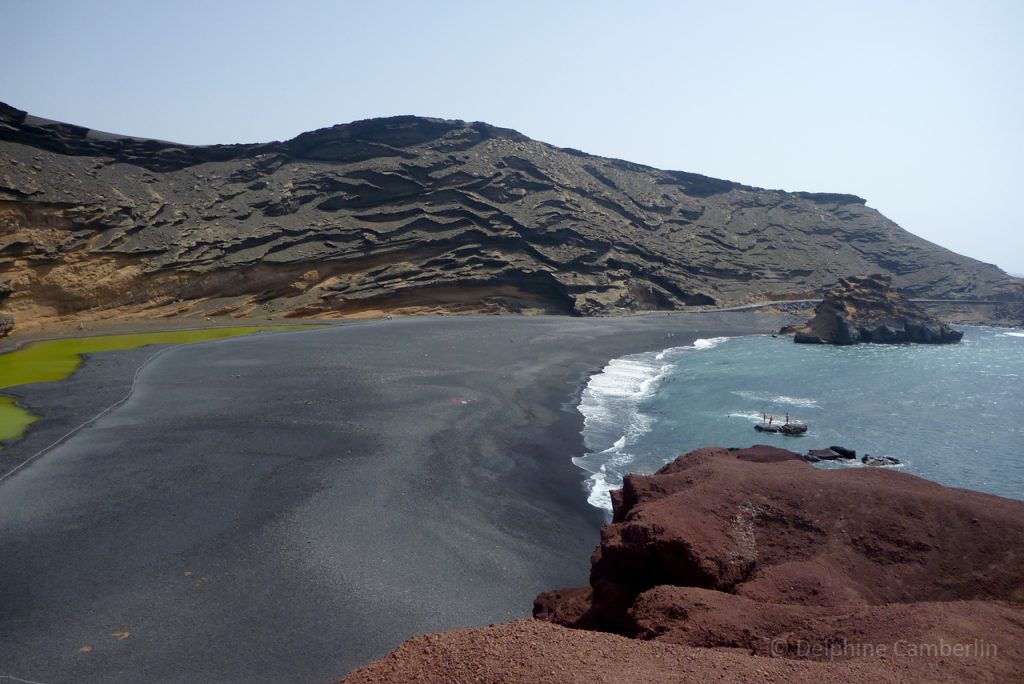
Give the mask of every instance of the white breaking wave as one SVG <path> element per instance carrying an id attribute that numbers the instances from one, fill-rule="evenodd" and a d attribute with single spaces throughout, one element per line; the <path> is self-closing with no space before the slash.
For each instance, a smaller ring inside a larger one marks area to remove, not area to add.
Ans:
<path id="1" fill-rule="evenodd" d="M 651 352 L 631 355 L 610 361 L 602 371 L 591 376 L 581 396 L 579 410 L 584 417 L 583 437 L 588 453 L 572 460 L 576 465 L 590 473 L 588 503 L 611 512 L 610 490 L 621 487 L 622 478 L 635 460 L 629 449 L 654 427 L 655 418 L 643 412 L 641 405 L 654 395 L 660 384 L 674 367 L 672 361 L 686 354 L 713 348 L 730 339 L 723 337 L 696 340 L 692 346 L 669 348 L 657 353 Z"/>
<path id="2" fill-rule="evenodd" d="M 693 343 L 693 348 L 697 350 L 704 350 L 711 349 L 725 342 L 730 338 L 726 337 L 715 337 L 717 338 L 702 339 L 698 339 Z"/>
<path id="3" fill-rule="evenodd" d="M 624 434 L 620 439 L 615 442 L 612 447 L 609 448 L 600 453 L 618 453 L 625 445 L 626 440 L 626 436 Z"/>
<path id="4" fill-rule="evenodd" d="M 697 350 L 706 350 L 711 349 L 725 342 L 731 338 L 725 337 L 716 337 L 714 338 L 700 338 L 694 341 L 693 345 L 678 347 L 671 347 L 660 352 L 655 356 L 656 360 L 661 361 L 669 357 Z"/>
<path id="5" fill-rule="evenodd" d="M 1008 336 L 1013 337 L 1024 338 L 1024 332 L 1005 332 L 1007 333 L 1002 333 L 1001 336 Z"/>
<path id="6" fill-rule="evenodd" d="M 896 464 L 883 466 L 872 466 L 865 464 L 858 458 L 848 461 L 843 459 L 839 459 L 832 461 L 826 461 L 815 464 L 823 469 L 854 468 L 883 469 L 885 470 L 898 469 L 904 469 L 907 465 L 904 461 Z"/>
<path id="7" fill-rule="evenodd" d="M 819 408 L 817 400 L 809 398 L 793 397 L 785 395 L 775 395 L 767 393 L 761 393 L 750 391 L 734 391 L 730 393 L 750 401 L 798 406 L 797 407 L 814 409 Z"/>
<path id="8" fill-rule="evenodd" d="M 612 447 L 621 439 L 628 441 L 633 434 L 646 431 L 650 426 L 650 419 L 637 412 L 638 405 L 645 399 L 652 395 L 658 383 L 672 365 L 656 363 L 652 354 L 642 354 L 613 360 L 599 373 L 592 376 L 582 395 L 579 409 L 584 416 L 584 435 L 587 448 L 593 452 L 600 452 Z"/>
<path id="9" fill-rule="evenodd" d="M 761 422 L 763 419 L 763 414 L 759 413 L 747 412 L 738 413 L 740 412 L 728 413 L 729 417 L 746 419 L 755 422 Z"/>
<path id="10" fill-rule="evenodd" d="M 590 505 L 612 512 L 612 504 L 610 495 L 610 491 L 618 487 L 609 484 L 605 477 L 604 471 L 593 474 L 588 480 L 590 492 L 587 500 Z"/>

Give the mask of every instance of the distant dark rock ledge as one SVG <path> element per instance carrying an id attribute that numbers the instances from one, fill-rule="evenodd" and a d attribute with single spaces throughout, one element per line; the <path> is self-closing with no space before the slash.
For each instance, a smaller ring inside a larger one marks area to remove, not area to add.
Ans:
<path id="1" fill-rule="evenodd" d="M 868 276 L 845 278 L 827 292 L 822 302 L 817 305 L 814 317 L 803 326 L 790 326 L 783 329 L 784 333 L 793 334 L 796 343 L 847 345 L 861 343 L 949 343 L 961 341 L 963 333 L 950 327 L 904 297 L 892 287 L 891 278 L 877 274 Z"/>
<path id="2" fill-rule="evenodd" d="M 533 620 L 415 637 L 384 658 L 350 674 L 344 682 L 451 681 L 626 681 L 949 682 L 1018 680 L 1024 666 L 1024 548 L 1007 540 L 1024 540 L 1024 502 L 943 486 L 914 476 L 876 468 L 819 470 L 804 462 L 799 454 L 765 445 L 744 449 L 704 448 L 682 456 L 650 476 L 627 475 L 622 489 L 613 493 L 614 514 L 593 554 L 589 586 L 546 592 L 536 598 Z"/>

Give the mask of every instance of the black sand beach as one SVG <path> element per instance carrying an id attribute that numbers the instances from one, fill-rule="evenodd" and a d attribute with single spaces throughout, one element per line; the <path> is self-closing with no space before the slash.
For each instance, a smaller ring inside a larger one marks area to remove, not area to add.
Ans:
<path id="1" fill-rule="evenodd" d="M 41 682 L 328 682 L 385 653 L 415 633 L 491 623 L 528 615 L 537 592 L 585 583 L 602 513 L 587 505 L 582 473 L 569 459 L 583 450 L 574 396 L 589 374 L 622 354 L 691 343 L 695 338 L 761 332 L 777 326 L 778 320 L 744 312 L 600 319 L 475 317 L 397 319 L 183 346 L 164 353 L 144 370 L 134 393 L 124 405 L 0 484 L 0 674 Z M 94 383 L 115 397 L 150 351 L 111 354 L 60 386 L 68 393 L 41 403 L 45 413 L 100 411 L 106 394 L 75 392 L 76 383 Z M 116 369 L 105 384 L 102 368 Z M 31 406 L 34 388 L 22 393 Z"/>

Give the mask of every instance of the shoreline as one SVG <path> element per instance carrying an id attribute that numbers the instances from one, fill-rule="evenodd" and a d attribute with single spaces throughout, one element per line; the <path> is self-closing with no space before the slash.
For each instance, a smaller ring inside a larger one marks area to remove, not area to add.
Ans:
<path id="1" fill-rule="evenodd" d="M 359 322 L 362 319 L 297 319 L 277 318 L 260 321 L 241 319 L 224 320 L 216 319 L 206 320 L 194 318 L 173 318 L 143 319 L 125 318 L 92 322 L 89 327 L 80 328 L 73 322 L 24 330 L 16 329 L 4 338 L 0 338 L 0 355 L 17 351 L 29 344 L 55 340 L 82 339 L 119 335 L 200 331 L 221 328 L 307 327 L 311 328 Z"/>
<path id="2" fill-rule="evenodd" d="M 100 378 L 106 378 L 116 363 L 104 363 L 93 373 L 90 368 L 99 359 L 112 362 L 115 355 L 133 351 L 152 352 L 141 359 L 125 357 L 123 361 L 137 371 L 163 350 L 185 343 L 149 343 L 138 348 L 104 351 L 100 358 L 93 353 L 81 354 L 79 366 L 66 377 L 41 385 L 63 393 L 65 389 L 78 399 L 91 398 L 91 410 L 72 411 L 71 416 L 61 415 L 51 407 L 53 393 L 23 384 L 0 389 L 0 395 L 10 399 L 12 404 L 33 419 L 20 435 L 6 444 L 0 443 L 0 480 L 9 476 L 13 468 L 21 468 L 27 455 L 33 460 L 68 437 L 61 431 L 71 429 L 76 432 L 114 406 L 112 395 L 102 391 Z M 375 317 L 354 316 L 338 319 L 295 320 L 284 318 L 268 319 L 266 324 L 251 323 L 241 324 L 238 320 L 168 318 L 148 319 L 140 318 L 106 319 L 93 322 L 85 330 L 73 321 L 58 325 L 32 329 L 27 333 L 17 330 L 0 341 L 0 355 L 14 353 L 31 344 L 53 341 L 87 339 L 106 336 L 201 331 L 223 328 L 255 327 L 281 327 L 283 331 L 302 326 L 310 329 L 379 324 L 391 320 L 449 319 L 458 318 L 495 318 L 489 314 L 446 315 Z M 616 321 L 661 318 L 661 312 L 641 312 L 621 316 L 585 317 L 542 316 L 501 316 L 507 320 L 561 319 L 585 321 Z M 780 318 L 781 314 L 766 314 L 742 308 L 704 311 L 670 312 L 665 318 L 703 317 L 720 314 L 763 318 L 767 321 Z M 590 377 L 601 372 L 614 356 L 584 373 L 572 398 L 574 408 L 579 405 Z M 81 388 L 67 384 L 84 371 L 88 371 Z M 125 395 L 117 404 L 128 399 Z M 52 441 L 56 435 L 64 435 Z"/>
<path id="3" fill-rule="evenodd" d="M 78 337 L 53 337 L 35 340 L 22 340 L 8 351 L 0 354 L 0 451 L 18 444 L 25 432 L 40 416 L 32 412 L 25 397 L 32 392 L 29 386 L 41 383 L 59 383 L 74 375 L 90 356 L 97 353 L 151 347 L 167 348 L 182 344 L 191 344 L 236 336 L 270 332 L 281 332 L 305 328 L 307 326 L 220 326 L 139 333 L 101 334 Z M 8 470 L 5 463 L 11 459 L 0 457 L 0 478 L 5 477 Z M 71 432 L 83 427 L 84 423 Z M 104 412 L 114 407 L 108 406 Z"/>
<path id="4" fill-rule="evenodd" d="M 603 512 L 606 521 L 610 521 L 612 513 L 610 491 L 621 487 L 622 477 L 637 465 L 630 452 L 636 441 L 654 429 L 655 421 L 642 412 L 641 404 L 656 397 L 668 370 L 683 358 L 708 351 L 731 339 L 760 334 L 747 332 L 726 336 L 687 338 L 658 350 L 636 352 L 613 358 L 588 377 L 576 396 L 576 410 L 583 415 L 584 426 L 581 432 L 585 447 L 584 453 L 573 457 L 573 462 L 586 476 L 587 503 Z M 674 456 L 669 452 L 665 452 L 665 464 Z M 620 459 L 624 456 L 631 459 L 625 463 Z"/>
<path id="5" fill-rule="evenodd" d="M 384 654 L 413 634 L 526 617 L 537 592 L 582 582 L 603 515 L 586 501 L 585 474 L 571 459 L 583 453 L 582 416 L 572 409 L 590 375 L 617 356 L 690 343 L 696 338 L 764 331 L 776 320 L 753 314 L 677 314 L 670 317 L 603 319 L 480 316 L 397 319 L 175 347 L 148 367 L 125 404 L 0 485 L 0 506 L 18 513 L 0 528 L 0 552 L 19 560 L 0 569 L 11 604 L 0 625 L 13 639 L 0 660 L 0 670 L 43 681 L 74 677 L 128 682 L 117 673 L 145 671 L 160 681 L 327 681 Z M 53 411 L 69 395 L 118 385 L 144 358 L 138 350 L 96 356 L 48 397 Z M 254 622 L 274 626 L 265 638 L 238 643 Z M 134 635 L 123 643 L 108 636 L 115 628 Z M 175 653 L 194 653 L 185 671 Z M 92 646 L 87 667 L 78 648 Z M 93 587 L 87 598 L 73 588 L 84 584 Z"/>

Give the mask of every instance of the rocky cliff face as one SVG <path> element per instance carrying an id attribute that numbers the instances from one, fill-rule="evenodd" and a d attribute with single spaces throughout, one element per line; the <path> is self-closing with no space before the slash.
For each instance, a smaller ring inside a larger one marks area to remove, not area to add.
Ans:
<path id="1" fill-rule="evenodd" d="M 951 489 L 907 474 L 868 468 L 818 471 L 792 452 L 764 446 L 740 450 L 706 448 L 681 457 L 650 476 L 629 476 L 614 497 L 614 521 L 601 530 L 601 543 L 593 553 L 590 586 L 544 593 L 537 598 L 534 615 L 549 626 L 518 623 L 417 637 L 387 657 L 352 674 L 346 682 L 407 681 L 416 676 L 487 681 L 681 681 L 998 681 L 1017 678 L 1024 667 L 1024 552 L 1016 541 L 1024 538 L 1024 503 L 964 490 Z"/>
<path id="2" fill-rule="evenodd" d="M 797 343 L 848 345 L 867 342 L 874 343 L 942 343 L 959 342 L 964 334 L 951 328 L 892 289 L 890 278 L 878 275 L 841 279 L 838 285 L 829 290 L 822 302 L 817 305 L 814 316 L 806 325 L 787 328 L 783 332 L 792 332 Z"/>
<path id="3" fill-rule="evenodd" d="M 894 606 L 892 617 L 921 603 L 952 602 L 941 609 L 956 612 L 956 601 L 1024 601 L 1024 552 L 1005 539 L 1024 539 L 1024 503 L 980 493 L 946 488 L 915 476 L 869 468 L 826 471 L 808 466 L 795 452 L 764 446 L 741 450 L 703 449 L 682 456 L 650 476 L 627 475 L 622 489 L 613 494 L 614 521 L 602 529 L 601 542 L 593 555 L 590 587 L 541 594 L 535 608 L 536 616 L 570 626 L 611 631 L 629 636 L 706 646 L 739 645 L 766 655 L 772 638 L 795 636 L 827 645 L 871 626 L 844 624 L 837 617 L 863 614 L 864 621 L 880 620 L 881 606 Z M 748 614 L 752 619 L 739 630 L 721 622 L 727 613 Z"/>
<path id="4" fill-rule="evenodd" d="M 664 171 L 535 142 L 516 132 L 483 124 L 405 116 L 357 122 L 306 133 L 282 143 L 196 147 L 110 135 L 39 119 L 0 104 L 0 274 L 14 289 L 6 304 L 21 326 L 77 317 L 148 315 L 326 316 L 385 311 L 536 311 L 586 315 L 744 303 L 753 299 L 807 297 L 850 273 L 882 271 L 911 296 L 1019 299 L 1020 284 L 992 266 L 960 256 L 910 235 L 852 195 L 795 193 L 759 189 L 689 173 Z"/>

